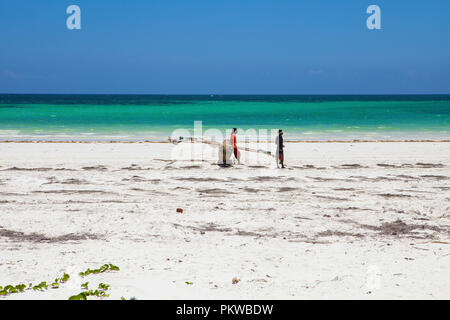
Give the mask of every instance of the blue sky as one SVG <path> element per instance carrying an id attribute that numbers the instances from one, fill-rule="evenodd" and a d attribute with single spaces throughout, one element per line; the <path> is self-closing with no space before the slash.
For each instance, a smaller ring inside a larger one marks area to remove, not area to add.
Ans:
<path id="1" fill-rule="evenodd" d="M 450 0 L 388 0 L 344 0 L 271 0 L 192 0 L 188 1 L 160 0 L 86 0 L 82 1 L 48 0 L 1 0 L 0 8 L 0 93 L 100 93 L 191 94 L 369 94 L 450 93 Z M 82 30 L 68 30 L 66 26 L 66 8 L 72 4 L 80 5 Z M 366 8 L 372 4 L 380 5 L 382 29 L 370 31 L 366 26 Z"/>

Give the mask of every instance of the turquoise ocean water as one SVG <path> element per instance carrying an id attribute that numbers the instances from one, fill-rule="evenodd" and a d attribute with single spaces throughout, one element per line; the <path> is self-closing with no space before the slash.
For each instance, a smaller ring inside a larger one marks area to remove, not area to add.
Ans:
<path id="1" fill-rule="evenodd" d="M 235 127 L 245 130 L 250 129 L 284 129 L 286 140 L 340 140 L 365 139 L 372 140 L 389 139 L 393 140 L 402 139 L 450 139 L 450 95 L 346 96 L 221 96 L 212 95 L 194 96 L 171 95 L 0 95 L 0 140 L 165 140 L 174 130 L 182 128 L 193 131 L 194 121 L 202 121 L 203 130 L 215 128 L 223 131 Z"/>

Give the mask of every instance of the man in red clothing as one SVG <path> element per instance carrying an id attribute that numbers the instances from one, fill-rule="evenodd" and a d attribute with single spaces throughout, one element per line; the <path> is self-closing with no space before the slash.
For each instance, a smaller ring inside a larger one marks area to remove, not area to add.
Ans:
<path id="1" fill-rule="evenodd" d="M 237 147 L 237 139 L 236 141 L 237 128 L 233 128 L 233 130 L 231 136 L 231 143 L 233 147 L 234 151 L 234 155 L 237 160 L 238 160 L 238 164 L 240 164 L 240 153 Z"/>

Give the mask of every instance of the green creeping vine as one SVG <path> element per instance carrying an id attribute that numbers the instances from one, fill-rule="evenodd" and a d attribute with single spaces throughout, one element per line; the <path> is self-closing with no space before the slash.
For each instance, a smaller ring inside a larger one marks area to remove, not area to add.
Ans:
<path id="1" fill-rule="evenodd" d="M 50 287 L 51 289 L 55 289 L 59 288 L 61 284 L 66 283 L 70 278 L 70 274 L 65 273 L 61 278 L 56 278 L 50 285 L 43 281 L 36 285 L 34 285 L 31 283 L 27 286 L 24 284 L 12 285 L 8 285 L 4 287 L 0 286 L 0 296 L 6 296 L 11 294 L 16 293 L 24 292 L 25 290 L 44 291 Z M 100 283 L 95 291 L 88 288 L 89 282 L 84 283 L 80 287 L 85 290 L 77 295 L 75 295 L 70 297 L 69 300 L 87 300 L 87 296 L 109 297 L 109 294 L 106 294 L 110 287 L 108 284 Z M 92 270 L 88 268 L 85 272 L 80 272 L 79 275 L 84 277 L 90 274 L 96 274 L 105 272 L 110 271 L 120 271 L 120 268 L 112 264 L 105 264 L 97 269 Z"/>
<path id="2" fill-rule="evenodd" d="M 22 284 L 20 284 L 15 286 L 11 285 L 8 285 L 3 288 L 4 287 L 0 286 L 0 296 L 7 295 L 13 293 L 24 292 L 25 288 L 26 290 L 26 285 Z"/>
<path id="3" fill-rule="evenodd" d="M 109 297 L 109 294 L 106 294 L 106 292 L 110 287 L 111 286 L 103 283 L 100 283 L 95 291 L 91 290 L 89 290 L 88 286 L 88 282 L 85 283 L 81 285 L 81 287 L 86 290 L 76 295 L 71 296 L 68 300 L 87 300 L 87 297 L 90 296 L 105 297 Z"/>
<path id="4" fill-rule="evenodd" d="M 120 271 L 120 268 L 111 264 L 104 264 L 104 265 L 97 269 L 92 270 L 88 268 L 85 272 L 80 272 L 79 275 L 83 277 L 88 275 L 91 274 L 96 274 L 108 271 Z"/>
<path id="5" fill-rule="evenodd" d="M 87 282 L 83 284 L 82 283 L 81 288 L 85 290 L 76 295 L 69 297 L 69 300 L 87 300 L 87 297 L 91 296 L 104 297 L 109 297 L 109 294 L 106 294 L 110 287 L 108 284 L 100 283 L 95 291 L 91 289 L 89 291 L 89 282 Z M 84 272 L 79 273 L 80 276 L 84 277 L 90 274 L 96 274 L 105 272 L 110 271 L 120 271 L 120 268 L 112 264 L 105 264 L 97 269 L 92 270 L 89 268 Z"/>
<path id="6" fill-rule="evenodd" d="M 24 284 L 20 284 L 15 286 L 11 285 L 8 285 L 4 287 L 0 286 L 0 296 L 5 296 L 10 294 L 24 292 L 25 290 L 29 290 L 42 291 L 47 290 L 49 286 L 48 287 L 47 282 L 43 281 L 36 285 L 31 284 L 33 283 L 29 283 L 28 287 Z M 50 287 L 54 289 L 59 288 L 60 283 L 64 283 L 68 281 L 70 277 L 68 274 L 64 273 L 63 277 L 55 279 L 55 280 Z"/>
<path id="7" fill-rule="evenodd" d="M 89 282 L 85 282 L 87 283 L 81 284 L 81 288 L 86 289 L 84 290 L 88 290 L 88 286 Z"/>

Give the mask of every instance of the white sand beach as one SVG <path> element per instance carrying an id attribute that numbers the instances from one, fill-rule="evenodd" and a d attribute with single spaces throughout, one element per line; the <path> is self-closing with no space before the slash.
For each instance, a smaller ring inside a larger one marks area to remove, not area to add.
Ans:
<path id="1" fill-rule="evenodd" d="M 257 162 L 244 159 L 244 164 L 222 169 L 215 164 L 217 151 L 205 149 L 203 159 L 170 162 L 174 145 L 167 143 L 0 143 L 0 285 L 47 282 L 67 272 L 72 278 L 59 288 L 40 292 L 31 290 L 6 296 L 0 299 L 65 299 L 80 292 L 80 283 L 88 281 L 93 285 L 101 282 L 111 284 L 109 299 L 131 298 L 146 299 L 305 299 L 313 298 L 355 299 L 450 299 L 450 142 L 374 142 L 370 143 L 285 143 L 286 169 L 277 169 L 273 158 L 262 154 Z M 120 271 L 77 277 L 78 272 L 98 267 L 107 262 L 120 267 Z"/>

